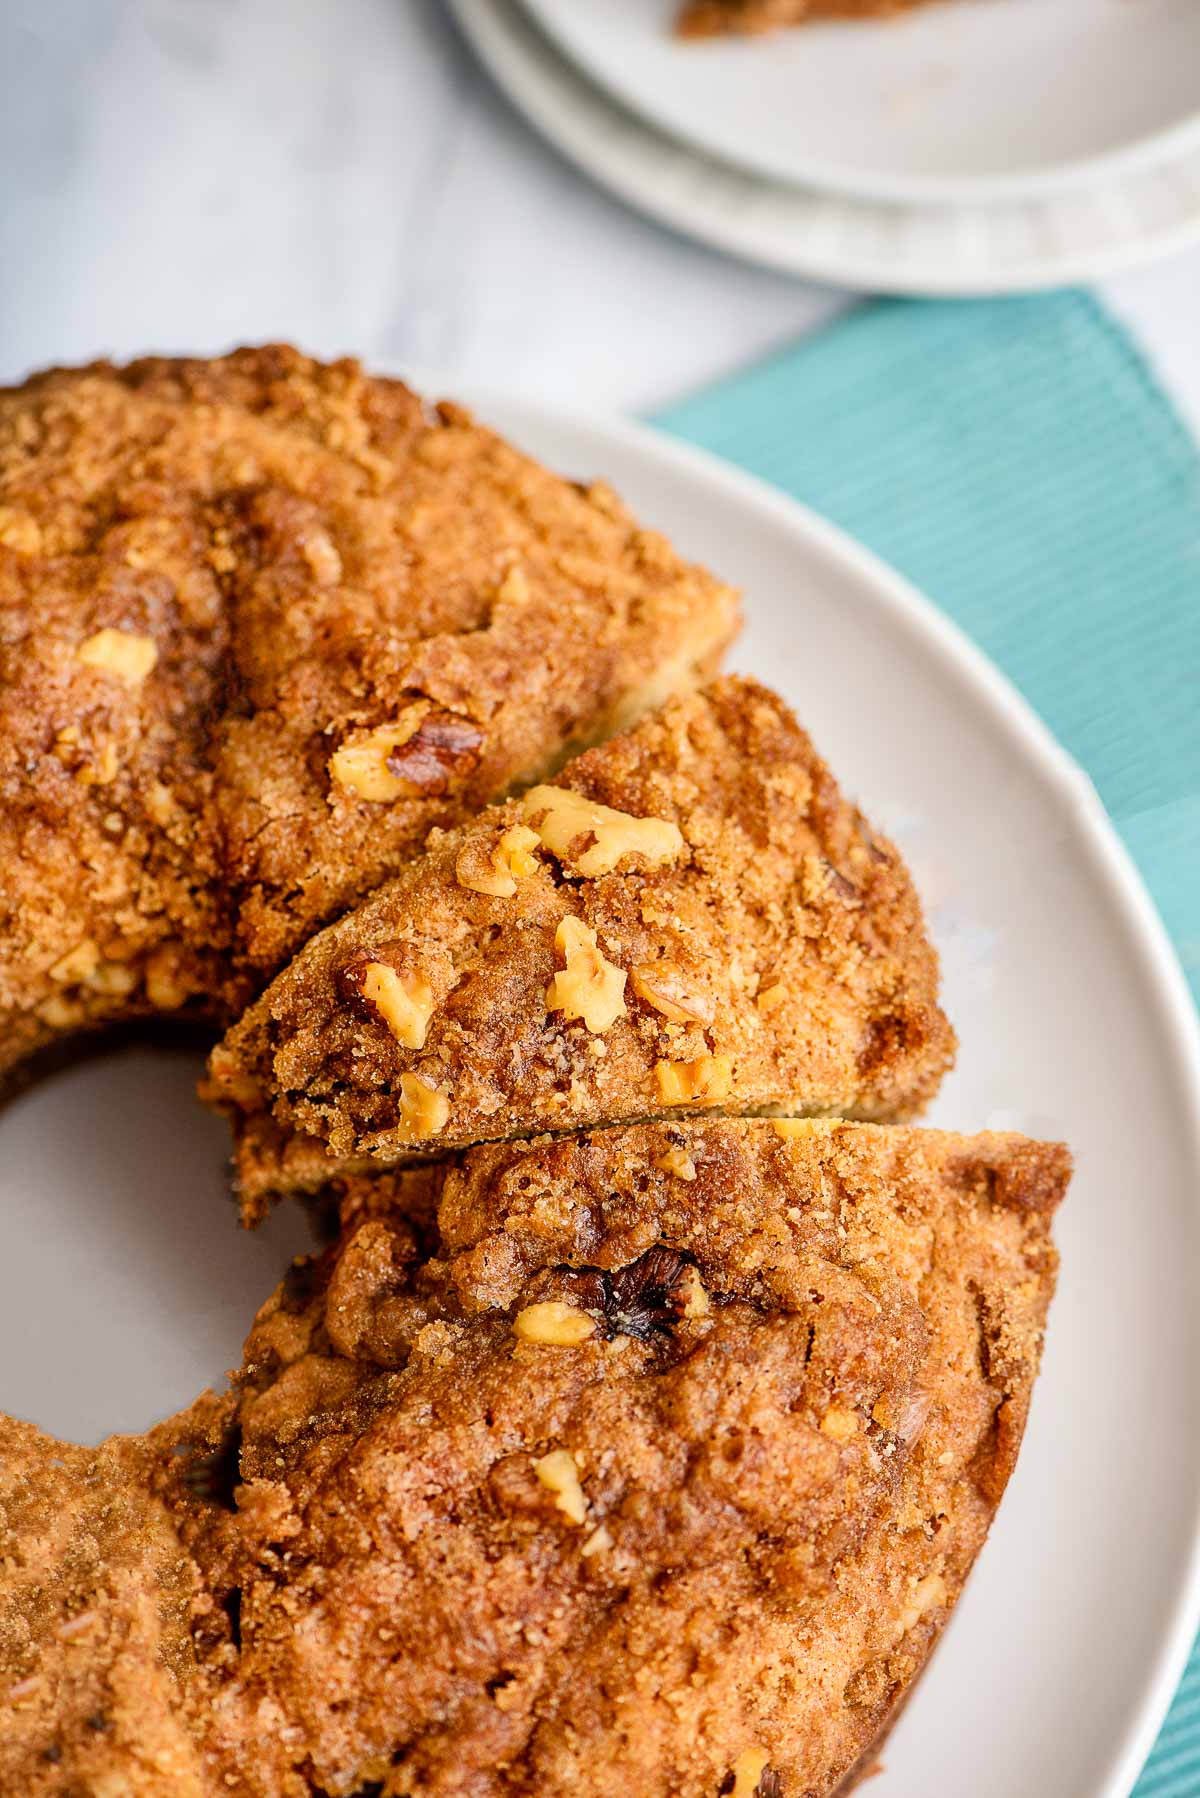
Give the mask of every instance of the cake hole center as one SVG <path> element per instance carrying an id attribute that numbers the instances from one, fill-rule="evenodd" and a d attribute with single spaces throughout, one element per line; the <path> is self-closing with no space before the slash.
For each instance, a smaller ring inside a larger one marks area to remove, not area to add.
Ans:
<path id="1" fill-rule="evenodd" d="M 112 1432 L 138 1432 L 183 1407 L 237 1364 L 253 1316 L 295 1256 L 312 1246 L 306 1216 L 299 1206 L 284 1206 L 255 1234 L 241 1229 L 229 1192 L 229 1133 L 224 1121 L 204 1109 L 194 1095 L 204 1056 L 194 1045 L 133 1044 L 83 1059 L 39 1081 L 0 1110 L 0 1201 L 4 1248 L 0 1261 L 0 1408 L 72 1441 L 93 1444 Z"/>

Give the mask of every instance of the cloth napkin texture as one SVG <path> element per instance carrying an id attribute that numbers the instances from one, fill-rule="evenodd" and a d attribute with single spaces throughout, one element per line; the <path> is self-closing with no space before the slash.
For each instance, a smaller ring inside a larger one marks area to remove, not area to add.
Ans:
<path id="1" fill-rule="evenodd" d="M 835 521 L 904 573 L 966 631 L 1013 681 L 1091 778 L 1166 921 L 1194 994 L 1200 1001 L 1200 456 L 1139 352 L 1119 325 L 1087 293 L 1065 292 L 1051 296 L 976 302 L 879 302 L 861 307 L 842 322 L 659 415 L 657 425 L 744 467 Z M 1196 1798 L 1200 1791 L 1200 1640 L 1176 1699 L 1133 1798 Z"/>

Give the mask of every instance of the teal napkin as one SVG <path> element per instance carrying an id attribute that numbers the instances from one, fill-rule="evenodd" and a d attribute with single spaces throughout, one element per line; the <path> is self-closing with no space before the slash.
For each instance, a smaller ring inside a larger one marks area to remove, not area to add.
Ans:
<path id="1" fill-rule="evenodd" d="M 1131 341 L 1090 296 L 1069 292 L 1047 297 L 968 303 L 881 302 L 659 416 L 657 424 L 750 470 L 836 521 L 902 571 L 947 612 L 1007 673 L 1091 777 L 1166 920 L 1194 992 L 1200 1000 L 1200 457 Z M 1195 1798 L 1200 1791 L 1200 1642 L 1134 1797 Z"/>

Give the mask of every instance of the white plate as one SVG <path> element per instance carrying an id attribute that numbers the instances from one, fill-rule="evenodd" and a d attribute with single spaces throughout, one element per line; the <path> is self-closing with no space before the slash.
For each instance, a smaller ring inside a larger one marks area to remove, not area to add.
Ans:
<path id="1" fill-rule="evenodd" d="M 971 295 L 1033 290 L 1095 279 L 1172 253 L 1200 240 L 1200 148 L 1178 153 L 1153 166 L 1087 189 L 1020 203 L 956 206 L 869 204 L 763 179 L 696 152 L 620 107 L 565 59 L 515 0 L 448 0 L 464 31 L 507 96 L 558 149 L 604 186 L 665 224 L 748 260 L 842 286 L 884 293 Z M 1005 0 L 1014 5 L 1053 5 L 1056 0 Z M 1134 11 L 1142 0 L 1121 0 Z"/>
<path id="2" fill-rule="evenodd" d="M 1028 197 L 1067 184 L 1107 179 L 1200 141 L 1200 9 L 1193 0 L 962 0 L 885 21 L 814 25 L 769 38 L 682 42 L 670 33 L 679 0 L 525 0 L 532 13 L 581 68 L 653 124 L 702 150 L 772 178 L 874 200 L 945 204 Z"/>
<path id="3" fill-rule="evenodd" d="M 936 1121 L 969 1129 L 996 1123 L 1067 1136 L 1078 1154 L 1078 1176 L 1060 1223 L 1063 1274 L 1024 1454 L 987 1550 L 927 1680 L 889 1745 L 877 1798 L 1125 1798 L 1178 1677 L 1200 1609 L 1200 1310 L 1195 1303 L 1200 1172 L 1200 1040 L 1186 988 L 1159 923 L 1090 786 L 997 673 L 910 587 L 838 532 L 748 477 L 632 426 L 576 422 L 497 396 L 469 395 L 485 415 L 558 469 L 611 478 L 644 516 L 745 587 L 749 623 L 735 662 L 776 682 L 793 702 L 849 789 L 905 846 L 944 956 L 946 1003 L 963 1039 L 960 1061 L 937 1106 Z M 284 1249 L 243 1237 L 218 1195 L 224 1136 L 189 1098 L 186 1064 L 143 1051 L 56 1077 L 22 1098 L 0 1121 L 0 1175 L 8 1234 L 0 1274 L 0 1402 L 52 1428 L 90 1438 L 114 1426 L 139 1427 L 190 1395 L 236 1357 L 239 1338 Z M 285 1209 L 275 1228 L 299 1228 Z"/>

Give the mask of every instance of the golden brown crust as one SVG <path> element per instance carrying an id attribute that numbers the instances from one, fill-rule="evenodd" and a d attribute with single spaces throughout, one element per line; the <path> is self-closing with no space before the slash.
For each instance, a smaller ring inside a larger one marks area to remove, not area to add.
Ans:
<path id="1" fill-rule="evenodd" d="M 116 1791 L 279 1798 L 379 1790 L 444 1798 L 610 1798 L 636 1763 L 639 1798 L 714 1798 L 733 1789 L 826 1796 L 859 1770 L 926 1661 L 985 1537 L 1024 1426 L 1056 1264 L 1048 1229 L 1071 1167 L 1061 1146 L 830 1122 L 705 1120 L 479 1148 L 442 1167 L 342 1183 L 346 1227 L 336 1248 L 296 1270 L 256 1319 L 238 1388 L 139 1441 L 75 1451 L 11 1425 L 1 1502 L 10 1548 L 0 1582 L 0 1685 L 66 1681 L 71 1700 L 4 1741 L 11 1789 L 50 1794 L 53 1772 L 124 1775 L 129 1767 L 166 1769 Z M 87 1722 L 96 1691 L 108 1708 L 128 1673 L 148 1694 L 105 1733 Z M 62 1628 L 79 1595 L 99 1613 L 76 1679 Z"/>
<path id="2" fill-rule="evenodd" d="M 685 0 L 675 28 L 682 37 L 703 37 L 732 34 L 759 34 L 785 27 L 830 20 L 889 18 L 931 2 L 927 0 Z"/>
<path id="3" fill-rule="evenodd" d="M 333 1155 L 395 1161 L 497 1138 L 696 1109 L 814 1111 L 883 1118 L 911 1115 L 935 1090 L 953 1054 L 953 1036 L 936 1000 L 937 964 L 904 863 L 845 800 L 783 702 L 754 682 L 729 678 L 676 702 L 568 766 L 555 784 L 432 840 L 425 856 L 347 917 L 311 941 L 213 1053 L 211 1093 L 242 1118 L 269 1109 L 278 1125 L 325 1143 Z M 251 1210 L 271 1178 L 272 1132 L 252 1120 L 241 1168 Z M 501 892 L 481 891 L 502 844 L 524 829 L 522 870 Z M 562 821 L 553 808 L 565 793 L 612 809 L 620 818 L 583 811 Z"/>
<path id="4" fill-rule="evenodd" d="M 452 405 L 430 408 L 400 382 L 369 377 L 351 360 L 325 366 L 278 345 L 206 362 L 161 360 L 49 372 L 0 397 L 0 1071 L 49 1039 L 111 1017 L 168 1011 L 228 1017 L 312 930 L 404 864 L 432 825 L 453 822 L 714 667 L 737 622 L 734 595 L 636 523 L 605 487 L 579 487 L 552 476 Z"/>
<path id="5" fill-rule="evenodd" d="M 828 1793 L 861 1758 L 925 1661 L 982 1543 L 1023 1426 L 1056 1266 L 1048 1224 L 1069 1172 L 1058 1147 L 839 1124 L 709 1122 L 644 1126 L 540 1143 L 481 1147 L 442 1174 L 437 1259 L 401 1215 L 358 1222 L 315 1271 L 317 1291 L 266 1306 L 249 1341 L 241 1414 L 243 1495 L 221 1567 L 242 1593 L 239 1681 L 251 1709 L 270 1700 L 299 1729 L 317 1784 L 341 1791 L 374 1777 L 426 1796 L 609 1798 L 633 1758 L 644 1798 L 715 1798 L 747 1755 L 774 1771 L 781 1792 Z M 250 1749 L 228 1731 L 220 1749 L 242 1771 Z"/>
<path id="6" fill-rule="evenodd" d="M 186 1718 L 190 1691 L 201 1677 L 191 1628 L 202 1596 L 197 1569 L 181 1545 L 166 1511 L 150 1494 L 143 1444 L 115 1440 L 91 1451 L 57 1442 L 31 1426 L 0 1416 L 0 1791 L 28 1798 L 59 1798 L 66 1792 L 116 1798 L 215 1798 Z"/>

